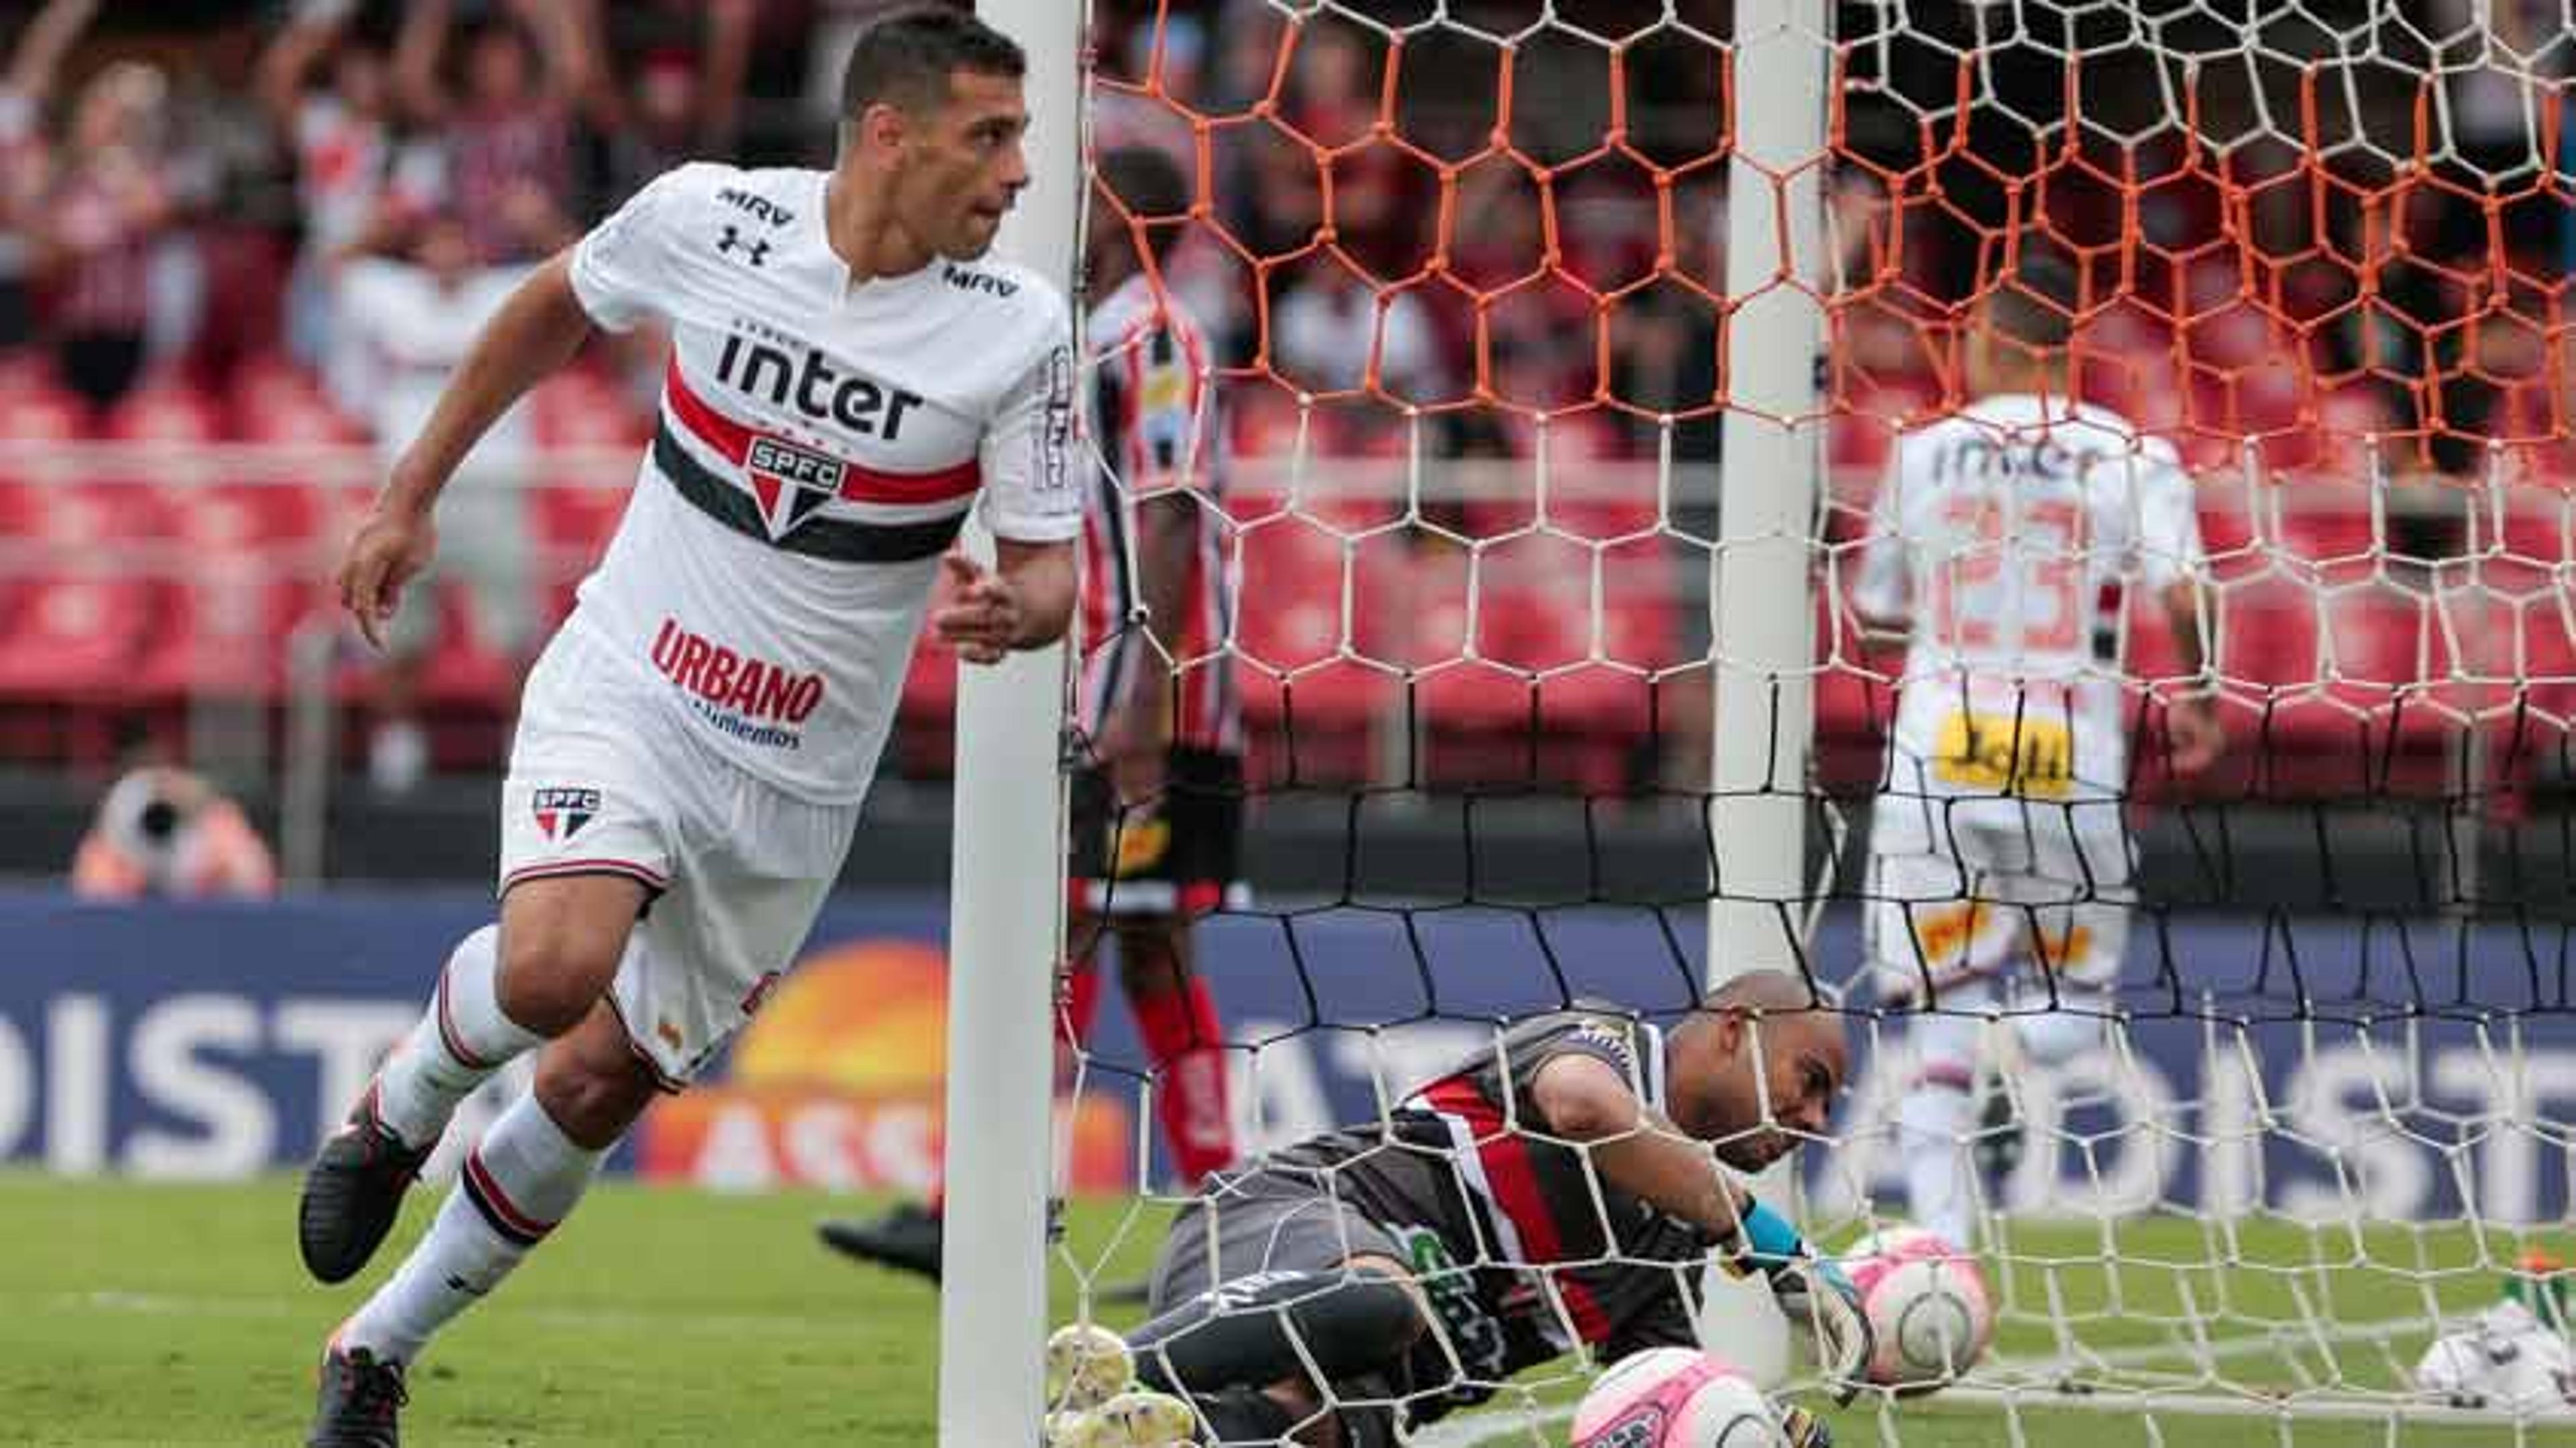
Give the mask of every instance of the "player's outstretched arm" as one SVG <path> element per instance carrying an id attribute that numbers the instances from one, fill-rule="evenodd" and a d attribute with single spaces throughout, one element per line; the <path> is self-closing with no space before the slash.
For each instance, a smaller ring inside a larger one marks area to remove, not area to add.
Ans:
<path id="1" fill-rule="evenodd" d="M 539 381 L 566 363 L 590 334 L 591 323 L 569 280 L 571 252 L 566 250 L 535 269 L 487 325 L 445 389 L 428 423 L 396 462 L 371 511 L 348 546 L 339 574 L 340 599 L 372 646 L 382 647 L 382 627 L 394 612 L 402 587 L 428 563 L 436 544 L 431 519 L 437 497 L 462 459 L 505 411 Z"/>
<path id="2" fill-rule="evenodd" d="M 1786 1218 L 1759 1201 L 1720 1171 L 1713 1153 L 1643 1106 L 1620 1071 L 1597 1057 L 1566 1054 L 1546 1063 L 1533 1079 L 1531 1094 L 1550 1134 L 1584 1145 L 1604 1185 L 1641 1197 L 1656 1207 L 1703 1229 L 1734 1273 L 1763 1272 L 1791 1323 L 1817 1333 L 1836 1393 L 1847 1401 L 1870 1354 L 1870 1334 L 1851 1283 L 1838 1267 L 1817 1257 Z"/>
<path id="3" fill-rule="evenodd" d="M 1665 1212 L 1700 1227 L 1713 1238 L 1733 1239 L 1749 1197 L 1720 1171 L 1708 1146 L 1691 1140 L 1645 1107 L 1618 1068 L 1594 1056 L 1567 1054 L 1545 1063 L 1533 1079 L 1530 1092 L 1549 1134 L 1587 1147 L 1593 1167 L 1606 1186 L 1643 1198 Z"/>

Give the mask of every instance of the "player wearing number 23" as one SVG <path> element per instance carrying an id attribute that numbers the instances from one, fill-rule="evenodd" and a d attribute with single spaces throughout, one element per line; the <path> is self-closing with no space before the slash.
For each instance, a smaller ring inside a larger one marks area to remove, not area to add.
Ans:
<path id="1" fill-rule="evenodd" d="M 1941 1008 L 1913 1025 L 1919 1077 L 1904 1099 L 1901 1133 L 1913 1220 L 1955 1243 L 1972 1244 L 1975 1213 L 1959 1148 L 1979 1074 L 1977 1015 L 1988 1006 L 2010 1009 L 2022 1050 L 2045 1062 L 2090 1046 L 2119 968 L 2132 903 L 2130 843 L 2122 816 L 2133 700 L 2123 683 L 2120 618 L 2104 602 L 2142 596 L 2173 637 L 2186 677 L 2202 671 L 2199 583 L 2204 565 L 2190 484 L 2171 445 L 2106 409 L 2070 400 L 2068 351 L 2076 289 L 2061 268 L 2029 260 L 1978 306 L 1968 342 L 1971 401 L 1957 413 L 1901 437 L 1875 504 L 1854 601 L 1867 622 L 1912 635 L 1884 782 L 1873 818 L 1867 940 L 1883 999 Z M 2217 715 L 2193 676 L 2160 689 L 2169 769 L 2186 776 L 2207 768 L 2222 747 Z"/>

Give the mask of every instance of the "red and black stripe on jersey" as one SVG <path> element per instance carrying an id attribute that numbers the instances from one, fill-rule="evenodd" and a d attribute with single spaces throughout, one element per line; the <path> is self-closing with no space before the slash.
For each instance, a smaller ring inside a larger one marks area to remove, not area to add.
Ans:
<path id="1" fill-rule="evenodd" d="M 1529 1092 L 1541 1067 L 1564 1054 L 1590 1055 L 1623 1072 L 1650 1105 L 1662 1100 L 1661 1035 L 1617 1016 L 1568 1011 L 1539 1017 L 1498 1033 L 1492 1047 L 1421 1088 L 1379 1128 L 1331 1133 L 1273 1155 L 1275 1166 L 1305 1175 L 1329 1173 L 1337 1196 L 1402 1240 L 1409 1229 L 1435 1232 L 1455 1264 L 1473 1269 L 1478 1299 L 1500 1328 L 1504 1346 L 1500 1362 L 1468 1366 L 1479 1381 L 1495 1381 L 1568 1350 L 1578 1338 L 1613 1358 L 1648 1346 L 1692 1344 L 1695 1277 L 1711 1245 L 1699 1230 L 1597 1180 L 1584 1153 L 1554 1141 Z M 1432 1386 L 1448 1378 L 1445 1360 L 1436 1350 L 1416 1354 L 1416 1386 Z"/>
<path id="2" fill-rule="evenodd" d="M 1082 541 L 1081 638 L 1085 656 L 1079 718 L 1095 734 L 1132 684 L 1135 670 L 1170 667 L 1167 657 L 1200 661 L 1174 679 L 1173 744 L 1222 754 L 1241 751 L 1240 700 L 1226 643 L 1234 634 L 1235 588 L 1223 514 L 1227 477 L 1222 410 L 1215 401 L 1210 344 L 1191 318 L 1139 276 L 1121 287 L 1092 317 L 1090 436 L 1101 466 L 1093 469 Z M 1133 565 L 1138 551 L 1128 533 L 1144 502 L 1174 497 L 1193 514 L 1193 534 L 1180 618 L 1151 620 L 1159 648 L 1132 623 L 1142 590 Z"/>

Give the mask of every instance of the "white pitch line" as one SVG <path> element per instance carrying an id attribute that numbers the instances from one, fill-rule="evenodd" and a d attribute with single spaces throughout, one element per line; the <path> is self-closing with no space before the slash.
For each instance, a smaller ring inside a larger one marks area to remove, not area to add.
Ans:
<path id="1" fill-rule="evenodd" d="M 670 1314 L 605 1307 L 567 1307 L 532 1305 L 510 1309 L 511 1318 L 549 1326 L 621 1329 L 648 1328 L 660 1333 L 716 1337 L 731 1337 L 758 1332 L 825 1336 L 837 1330 L 811 1313 Z M 270 1319 L 309 1317 L 314 1313 L 309 1301 L 249 1294 L 238 1296 L 183 1295 L 119 1290 L 95 1290 L 49 1294 L 44 1300 L 66 1308 L 155 1316 Z"/>
<path id="2" fill-rule="evenodd" d="M 2071 1374 L 2172 1363 L 2187 1365 L 2283 1354 L 2320 1341 L 2333 1344 L 2379 1341 L 2422 1332 L 2429 1339 L 2436 1326 L 2416 1317 L 2328 1327 L 2282 1327 L 2263 1333 L 2214 1338 L 2200 1344 L 2181 1340 L 2106 1350 L 2077 1358 L 1995 1358 L 1977 1375 L 1981 1379 L 2025 1375 L 2018 1383 L 1966 1382 L 1941 1391 L 1940 1400 L 2007 1408 L 2266 1418 L 2305 1416 L 2322 1420 L 2402 1420 L 2415 1423 L 2555 1427 L 2576 1414 L 2541 1414 L 2518 1419 L 2508 1412 L 2453 1408 L 2409 1399 L 2396 1393 L 2305 1391 L 2285 1400 L 2257 1394 L 2193 1393 L 2096 1383 L 2074 1393 L 2060 1387 Z M 1524 1413 L 1487 1412 L 1438 1422 L 1412 1435 L 1414 1448 L 1476 1448 L 1490 1441 L 1526 1443 L 1529 1431 L 1571 1421 L 1573 1408 L 1559 1405 Z"/>

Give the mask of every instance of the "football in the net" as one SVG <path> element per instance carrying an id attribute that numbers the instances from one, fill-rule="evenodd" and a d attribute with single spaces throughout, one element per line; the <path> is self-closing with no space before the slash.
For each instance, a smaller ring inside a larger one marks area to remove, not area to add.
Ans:
<path id="1" fill-rule="evenodd" d="M 1754 1384 L 1724 1360 L 1688 1347 L 1648 1349 L 1619 1360 L 1600 1376 L 1579 1404 L 1573 1424 L 1572 1448 L 1778 1448 L 1782 1441 L 1775 1411 Z"/>
<path id="2" fill-rule="evenodd" d="M 1844 1255 L 1843 1264 L 1859 1293 L 1876 1340 L 1869 1380 L 1903 1394 L 1931 1392 L 1965 1375 L 1982 1357 L 1993 1339 L 1994 1311 L 1983 1273 L 1976 1259 L 1927 1229 L 1894 1225 L 1863 1237 Z"/>

